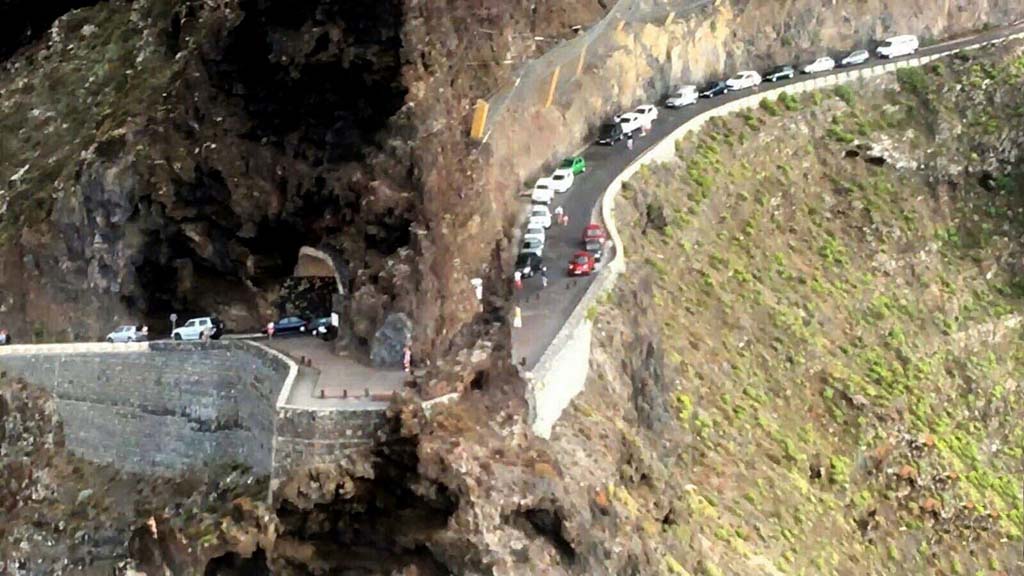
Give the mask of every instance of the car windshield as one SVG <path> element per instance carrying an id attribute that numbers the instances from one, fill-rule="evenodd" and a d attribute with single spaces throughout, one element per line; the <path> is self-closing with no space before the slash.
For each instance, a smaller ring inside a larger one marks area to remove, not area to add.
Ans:
<path id="1" fill-rule="evenodd" d="M 522 253 L 518 255 L 516 262 L 516 268 L 520 268 L 524 267 L 529 264 L 530 258 L 529 254 Z"/>
<path id="2" fill-rule="evenodd" d="M 574 159 L 570 158 L 568 158 L 563 161 L 561 165 L 561 168 L 572 168 L 574 164 Z"/>
<path id="3" fill-rule="evenodd" d="M 575 260 L 575 263 L 579 265 L 583 265 L 587 264 L 588 260 L 589 259 L 585 256 L 581 255 L 582 256 L 578 256 Z"/>
<path id="4" fill-rule="evenodd" d="M 586 249 L 589 251 L 599 251 L 601 248 L 601 243 L 595 240 L 591 240 L 586 243 Z"/>
<path id="5" fill-rule="evenodd" d="M 535 189 L 542 190 L 549 188 L 549 184 L 547 183 L 539 182 L 535 185 Z"/>
<path id="6" fill-rule="evenodd" d="M 559 173 L 561 174 L 556 174 L 552 176 L 552 179 L 557 181 L 566 179 L 567 175 Z"/>
<path id="7" fill-rule="evenodd" d="M 787 66 L 776 66 L 770 71 L 773 73 L 784 72 L 788 70 L 790 68 Z"/>
<path id="8" fill-rule="evenodd" d="M 584 234 L 588 237 L 598 237 L 602 235 L 602 230 L 599 228 L 587 228 Z"/>
<path id="9" fill-rule="evenodd" d="M 541 208 L 537 208 L 539 209 L 534 209 L 531 214 L 532 216 L 537 217 L 545 217 L 549 214 L 548 213 L 547 211 Z"/>
<path id="10" fill-rule="evenodd" d="M 602 137 L 610 137 L 614 135 L 616 131 L 617 125 L 613 124 L 603 124 L 600 129 L 600 133 Z"/>
<path id="11" fill-rule="evenodd" d="M 185 327 L 192 327 L 196 325 L 198 321 L 194 320 L 189 320 L 185 325 Z"/>

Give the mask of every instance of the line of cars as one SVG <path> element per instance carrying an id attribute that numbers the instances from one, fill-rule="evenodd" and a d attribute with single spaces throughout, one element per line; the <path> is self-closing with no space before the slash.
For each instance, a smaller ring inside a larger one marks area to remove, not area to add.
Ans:
<path id="1" fill-rule="evenodd" d="M 701 87 L 690 85 L 681 86 L 671 93 L 665 101 L 666 108 L 679 108 L 696 103 L 699 98 L 711 98 L 733 91 L 738 91 L 755 87 L 764 81 L 773 82 L 795 78 L 798 68 L 790 64 L 784 64 L 773 67 L 762 75 L 755 71 L 742 71 L 725 80 L 711 81 Z M 880 58 L 895 58 L 914 54 L 919 49 L 919 39 L 912 35 L 900 35 L 887 39 L 876 48 L 876 55 Z M 802 74 L 815 74 L 833 70 L 837 64 L 831 56 L 822 56 L 798 69 Z M 841 67 L 846 67 L 859 65 L 869 60 L 871 56 L 869 50 L 860 49 L 850 52 L 837 63 Z"/>
<path id="2" fill-rule="evenodd" d="M 328 340 L 336 336 L 337 330 L 330 317 L 323 317 L 307 320 L 298 316 L 285 316 L 271 323 L 274 328 L 274 334 L 305 333 Z M 209 339 L 218 340 L 225 334 L 225 323 L 215 315 L 192 318 L 172 330 L 171 339 L 177 341 L 195 341 L 203 339 L 204 333 Z M 143 342 L 148 340 L 148 327 L 140 325 L 121 325 L 107 335 L 104 341 L 111 343 Z M 261 334 L 267 334 L 269 330 L 265 327 L 261 330 Z"/>
<path id="3" fill-rule="evenodd" d="M 557 195 L 568 193 L 578 177 L 584 173 L 587 168 L 585 159 L 581 156 L 573 156 L 565 159 L 550 176 L 538 179 L 532 188 L 525 192 L 530 196 L 531 204 L 527 217 L 526 229 L 522 237 L 522 242 L 516 263 L 516 269 L 523 278 L 529 278 L 539 273 L 544 268 L 543 259 L 544 249 L 547 239 L 547 230 L 554 224 L 556 219 L 551 209 Z"/>
<path id="4" fill-rule="evenodd" d="M 566 159 L 551 176 L 539 179 L 528 193 L 532 202 L 520 251 L 516 263 L 516 270 L 522 278 L 529 278 L 544 269 L 543 256 L 547 233 L 554 220 L 550 207 L 557 195 L 568 192 L 577 177 L 587 169 L 584 159 L 578 156 Z M 665 107 L 678 108 L 694 104 L 701 98 L 711 98 L 732 91 L 740 91 L 756 87 L 764 81 L 775 82 L 796 77 L 797 68 L 789 64 L 774 66 L 763 75 L 756 71 L 741 71 L 726 80 L 713 81 L 700 88 L 694 85 L 681 86 L 666 97 Z M 601 125 L 598 132 L 597 144 L 610 145 L 631 138 L 636 131 L 646 132 L 658 117 L 658 110 L 654 105 L 644 104 L 629 112 L 617 115 L 612 120 Z M 582 240 L 584 249 L 574 252 L 567 271 L 570 276 L 582 276 L 592 274 L 602 258 L 606 237 L 600 224 L 590 224 L 585 227 Z M 915 35 L 902 35 L 887 39 L 876 48 L 878 58 L 894 58 L 916 53 L 920 43 Z M 815 74 L 835 69 L 836 63 L 830 56 L 822 56 L 799 69 L 802 74 Z M 840 60 L 839 67 L 858 66 L 871 58 L 867 50 L 859 49 L 851 52 Z"/>

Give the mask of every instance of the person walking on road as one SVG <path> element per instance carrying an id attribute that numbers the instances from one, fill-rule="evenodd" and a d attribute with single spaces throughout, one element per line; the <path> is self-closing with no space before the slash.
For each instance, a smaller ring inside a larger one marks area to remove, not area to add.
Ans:
<path id="1" fill-rule="evenodd" d="M 523 284 L 522 283 L 522 274 L 520 270 L 516 270 L 514 273 L 514 285 L 517 291 L 518 290 L 522 289 Z"/>
<path id="2" fill-rule="evenodd" d="M 513 322 L 513 328 L 522 328 L 522 318 L 521 309 L 517 304 L 514 309 Z"/>
<path id="3" fill-rule="evenodd" d="M 411 348 L 408 344 L 404 347 L 403 354 L 403 365 L 405 373 L 411 373 Z"/>
<path id="4" fill-rule="evenodd" d="M 548 285 L 548 281 L 547 270 L 546 266 L 542 266 L 541 269 L 541 274 L 542 288 L 546 288 Z"/>
<path id="5" fill-rule="evenodd" d="M 559 207 L 556 207 L 554 212 L 555 220 L 557 223 L 561 224 L 563 216 L 564 211 L 562 207 L 558 206 Z"/>
<path id="6" fill-rule="evenodd" d="M 634 142 L 632 133 L 628 133 L 626 137 L 626 145 L 628 150 L 632 151 L 634 147 Z"/>

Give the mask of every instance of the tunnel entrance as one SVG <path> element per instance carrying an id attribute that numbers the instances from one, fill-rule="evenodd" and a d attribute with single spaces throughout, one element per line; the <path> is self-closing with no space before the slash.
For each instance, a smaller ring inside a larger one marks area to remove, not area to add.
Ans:
<path id="1" fill-rule="evenodd" d="M 216 97 L 197 99 L 196 123 L 224 114 L 217 106 L 233 107 L 228 115 L 241 118 L 235 136 L 258 144 L 276 168 L 273 196 L 264 215 L 254 219 L 252 207 L 234 208 L 232 202 L 248 184 L 237 166 L 216 166 L 214 158 L 198 164 L 188 182 L 177 182 L 172 206 L 143 197 L 136 214 L 143 240 L 133 262 L 136 286 L 122 298 L 158 331 L 169 327 L 169 314 L 176 313 L 179 318 L 214 313 L 224 320 L 229 331 L 250 331 L 260 327 L 277 314 L 304 312 L 281 304 L 283 292 L 321 292 L 320 280 L 291 281 L 303 246 L 330 245 L 356 266 L 376 255 L 387 256 L 408 243 L 408 216 L 404 214 L 367 215 L 361 203 L 363 192 L 350 176 L 377 146 L 391 119 L 404 103 L 407 90 L 402 81 L 402 47 L 403 3 L 398 0 L 357 0 L 341 3 L 319 0 L 242 0 L 238 5 L 244 14 L 200 58 L 207 75 L 197 90 L 214 90 Z M 306 308 L 310 316 L 329 312 L 330 302 Z"/>

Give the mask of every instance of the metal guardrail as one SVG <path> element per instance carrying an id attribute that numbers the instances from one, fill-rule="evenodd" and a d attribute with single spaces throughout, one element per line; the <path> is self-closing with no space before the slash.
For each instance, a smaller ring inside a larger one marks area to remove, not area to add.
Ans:
<path id="1" fill-rule="evenodd" d="M 668 6 L 664 0 L 619 0 L 606 15 L 589 29 L 549 50 L 537 59 L 520 62 L 518 69 L 507 84 L 482 99 L 487 102 L 488 112 L 482 131 L 482 141 L 487 141 L 496 124 L 507 114 L 519 113 L 535 108 L 569 104 L 576 93 L 580 77 L 597 67 L 617 48 L 615 38 L 617 34 L 648 24 L 666 25 L 677 19 L 686 17 L 714 4 L 714 0 L 692 0 L 676 7 Z"/>

